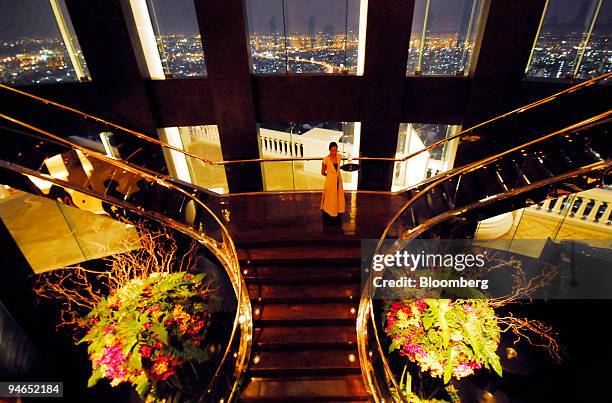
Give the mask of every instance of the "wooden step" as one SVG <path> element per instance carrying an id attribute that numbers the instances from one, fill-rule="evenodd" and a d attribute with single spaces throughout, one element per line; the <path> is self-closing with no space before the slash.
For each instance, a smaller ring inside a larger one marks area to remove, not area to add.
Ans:
<path id="1" fill-rule="evenodd" d="M 270 284 L 260 283 L 247 285 L 250 298 L 254 301 L 263 302 L 292 302 L 301 301 L 305 302 L 340 301 L 348 301 L 359 298 L 360 292 L 360 285 L 358 282 L 346 283 L 339 283 L 305 284 L 300 282 L 289 284 Z"/>
<path id="2" fill-rule="evenodd" d="M 359 299 L 356 299 L 354 303 L 325 303 L 275 304 L 267 304 L 263 305 L 257 303 L 253 305 L 253 320 L 261 322 L 280 322 L 307 321 L 311 322 L 316 321 L 324 321 L 327 323 L 341 323 L 355 321 L 358 307 Z"/>
<path id="3" fill-rule="evenodd" d="M 332 282 L 336 283 L 344 281 L 356 283 L 360 281 L 361 272 L 359 266 L 353 262 L 352 264 L 336 265 L 327 266 L 323 265 L 313 266 L 289 265 L 272 265 L 250 266 L 242 266 L 242 272 L 246 281 L 252 283 L 267 283 L 296 282 L 300 283 L 321 282 Z"/>
<path id="4" fill-rule="evenodd" d="M 269 261 L 289 261 L 304 260 L 311 261 L 334 260 L 361 259 L 361 246 L 331 247 L 310 246 L 296 247 L 284 247 L 280 246 L 278 247 L 247 249 L 249 250 L 242 249 L 238 250 L 239 260 L 246 262 Z"/>
<path id="5" fill-rule="evenodd" d="M 357 349 L 354 345 L 352 349 L 342 348 L 312 348 L 289 350 L 279 350 L 259 351 L 254 353 L 249 371 L 252 376 L 264 375 L 269 376 L 303 375 L 318 374 L 326 373 L 331 374 L 360 373 L 360 368 L 357 356 Z"/>
<path id="6" fill-rule="evenodd" d="M 242 391 L 239 401 L 247 403 L 252 402 L 296 401 L 303 402 L 314 402 L 318 401 L 335 402 L 368 401 L 361 375 L 351 374 L 350 375 L 305 377 L 295 377 L 277 378 L 255 377 L 251 379 Z"/>
<path id="7" fill-rule="evenodd" d="M 322 346 L 328 347 L 333 346 L 352 346 L 356 345 L 356 334 L 355 323 L 340 325 L 283 326 L 267 325 L 269 326 L 255 328 L 253 338 L 254 348 L 259 351 L 266 349 L 276 349 L 299 348 Z"/>
<path id="8" fill-rule="evenodd" d="M 313 247 L 320 247 L 327 248 L 332 247 L 336 248 L 353 247 L 359 247 L 361 243 L 361 239 L 336 239 L 332 240 L 319 238 L 315 239 L 279 239 L 272 241 L 241 241 L 236 243 L 236 249 L 259 249 L 283 247 L 302 248 L 306 246 Z M 329 245 L 333 242 L 333 246 Z"/>

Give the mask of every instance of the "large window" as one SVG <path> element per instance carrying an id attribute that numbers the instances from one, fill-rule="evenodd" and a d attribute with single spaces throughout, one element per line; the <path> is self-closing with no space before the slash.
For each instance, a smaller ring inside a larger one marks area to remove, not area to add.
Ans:
<path id="1" fill-rule="evenodd" d="M 89 74 L 66 9 L 63 0 L 22 0 L 18 1 L 0 0 L 0 81 L 12 84 L 20 85 L 84 81 L 89 79 Z"/>
<path id="2" fill-rule="evenodd" d="M 283 73 L 316 73 L 357 74 L 358 66 L 360 14 L 364 14 L 364 9 L 360 9 L 361 0 L 247 0 L 247 10 L 253 70 L 256 74 Z"/>
<path id="3" fill-rule="evenodd" d="M 206 70 L 203 49 L 193 0 L 146 0 L 148 11 L 151 21 L 165 76 L 179 78 L 183 77 L 202 76 L 206 75 Z"/>
<path id="4" fill-rule="evenodd" d="M 392 190 L 397 191 L 418 183 L 425 179 L 436 175 L 452 168 L 457 146 L 457 139 L 455 139 L 416 155 L 404 161 L 395 163 Z M 396 158 L 402 158 L 408 156 L 458 132 L 460 127 L 440 124 L 417 124 L 401 123 L 398 135 L 398 141 L 396 153 Z"/>
<path id="5" fill-rule="evenodd" d="M 165 155 L 170 174 L 176 178 L 222 194 L 228 193 L 228 187 L 225 169 L 223 165 L 212 165 L 175 151 L 166 150 Z M 160 129 L 159 134 L 161 140 L 176 147 L 211 161 L 223 161 L 218 129 L 216 125 L 204 125 L 200 126 L 175 127 Z"/>
<path id="6" fill-rule="evenodd" d="M 407 74 L 458 75 L 467 74 L 472 53 L 483 1 L 479 0 L 416 0 L 412 24 L 412 29 L 407 67 Z"/>
<path id="7" fill-rule="evenodd" d="M 338 143 L 338 152 L 343 157 L 342 164 L 359 155 L 359 144 L 360 124 L 353 122 L 309 122 L 311 123 L 259 124 L 259 141 L 261 158 L 322 158 L 329 154 L 329 145 L 332 141 Z M 299 160 L 295 161 L 269 162 L 261 163 L 265 190 L 271 191 L 278 190 L 299 190 L 322 189 L 324 184 L 324 178 L 321 174 L 321 160 Z M 358 171 L 350 172 L 342 171 L 344 188 L 348 190 L 356 189 Z"/>
<path id="8" fill-rule="evenodd" d="M 610 42 L 612 27 L 612 2 L 601 0 L 549 0 L 546 6 L 538 36 L 534 45 L 531 58 L 525 74 L 529 77 L 537 77 L 557 79 L 592 78 L 612 70 L 612 48 Z"/>

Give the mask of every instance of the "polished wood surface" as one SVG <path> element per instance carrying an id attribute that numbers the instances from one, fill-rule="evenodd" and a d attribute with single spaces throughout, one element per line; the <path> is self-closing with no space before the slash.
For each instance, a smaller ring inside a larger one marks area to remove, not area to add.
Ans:
<path id="1" fill-rule="evenodd" d="M 347 241 L 357 241 L 363 239 L 378 239 L 391 218 L 407 200 L 406 196 L 399 195 L 360 193 L 346 192 L 346 213 L 337 221 L 325 220 L 320 209 L 321 192 L 305 193 L 263 194 L 252 196 L 232 196 L 222 198 L 211 207 L 219 216 L 225 219 L 224 223 L 230 231 L 235 242 L 247 246 L 274 241 L 276 246 L 286 245 L 286 250 L 274 249 L 275 260 L 281 257 L 295 259 L 294 247 L 299 244 L 301 248 L 308 246 L 296 241 L 319 241 L 323 243 L 328 240 L 335 240 L 345 247 Z M 344 248 L 339 251 L 329 250 L 317 250 L 315 245 L 310 244 L 311 252 L 324 253 L 333 258 L 335 253 L 345 253 Z M 252 250 L 251 253 L 268 253 L 264 250 Z M 357 243 L 352 247 L 358 247 Z"/>

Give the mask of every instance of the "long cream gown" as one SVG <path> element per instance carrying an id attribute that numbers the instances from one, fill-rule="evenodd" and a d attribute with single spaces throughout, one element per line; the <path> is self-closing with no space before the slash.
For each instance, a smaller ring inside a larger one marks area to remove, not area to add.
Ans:
<path id="1" fill-rule="evenodd" d="M 323 162 L 325 163 L 327 175 L 325 181 L 324 189 L 321 202 L 321 209 L 331 216 L 335 217 L 340 213 L 345 213 L 345 198 L 343 188 L 342 180 L 340 172 L 336 170 L 333 164 L 330 160 L 329 156 L 324 158 Z M 338 158 L 338 167 L 340 162 Z"/>

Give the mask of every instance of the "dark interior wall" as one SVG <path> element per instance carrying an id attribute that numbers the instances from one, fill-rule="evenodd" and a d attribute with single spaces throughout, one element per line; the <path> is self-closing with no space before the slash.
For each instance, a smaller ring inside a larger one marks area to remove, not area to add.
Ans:
<path id="1" fill-rule="evenodd" d="M 0 241 L 3 252 L 0 258 L 3 271 L 3 277 L 0 283 L 0 299 L 17 324 L 23 331 L 34 350 L 31 364 L 25 373 L 3 375 L 3 380 L 18 379 L 57 381 L 63 381 L 65 390 L 70 389 L 75 397 L 83 393 L 88 375 L 87 360 L 82 349 L 75 349 L 67 332 L 56 332 L 57 311 L 49 304 L 41 303 L 33 291 L 33 272 L 5 225 L 0 220 Z M 3 344 L 0 348 L 12 348 Z"/>

